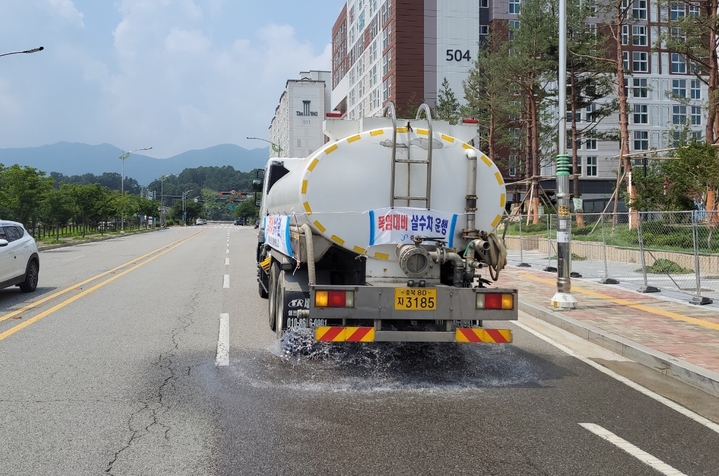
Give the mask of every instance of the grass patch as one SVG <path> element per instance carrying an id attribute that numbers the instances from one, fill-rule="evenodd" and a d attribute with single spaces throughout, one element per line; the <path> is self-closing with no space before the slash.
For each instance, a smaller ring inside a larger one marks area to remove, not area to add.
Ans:
<path id="1" fill-rule="evenodd" d="M 690 269 L 684 268 L 679 265 L 673 261 L 661 258 L 663 259 L 657 259 L 651 266 L 647 266 L 646 269 L 647 272 L 653 274 L 691 274 L 695 272 Z M 638 268 L 637 272 L 641 272 L 642 270 Z"/>

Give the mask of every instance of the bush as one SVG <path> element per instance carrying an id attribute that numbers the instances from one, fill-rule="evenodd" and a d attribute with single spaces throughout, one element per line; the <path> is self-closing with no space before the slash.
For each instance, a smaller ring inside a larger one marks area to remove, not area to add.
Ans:
<path id="1" fill-rule="evenodd" d="M 673 261 L 661 258 L 663 259 L 657 259 L 651 266 L 647 266 L 646 269 L 647 272 L 653 274 L 690 274 L 694 272 L 689 269 L 683 268 L 679 265 Z M 641 269 L 636 271 L 641 273 Z"/>

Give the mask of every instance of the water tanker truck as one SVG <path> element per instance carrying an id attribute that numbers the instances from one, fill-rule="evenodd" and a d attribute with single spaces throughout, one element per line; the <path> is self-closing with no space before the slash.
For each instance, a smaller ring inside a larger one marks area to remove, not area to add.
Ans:
<path id="1" fill-rule="evenodd" d="M 477 134 L 476 124 L 453 124 L 432 119 L 429 107 L 422 104 L 415 120 L 396 119 L 393 104 L 387 104 L 382 117 L 368 117 L 357 121 L 326 118 L 323 126 L 328 142 L 306 158 L 271 158 L 254 185 L 261 195 L 257 256 L 259 294 L 268 300 L 269 325 L 280 337 L 289 328 L 312 328 L 317 341 L 346 342 L 463 342 L 508 343 L 512 338 L 510 329 L 485 329 L 483 323 L 518 319 L 518 290 L 491 287 L 506 262 L 506 250 L 494 231 L 504 214 L 506 194 L 501 172 L 489 158 L 470 144 Z"/>

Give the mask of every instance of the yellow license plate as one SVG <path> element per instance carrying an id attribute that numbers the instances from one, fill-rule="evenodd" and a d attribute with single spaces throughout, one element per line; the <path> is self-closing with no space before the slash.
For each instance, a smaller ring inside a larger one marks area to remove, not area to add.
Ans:
<path id="1" fill-rule="evenodd" d="M 395 288 L 395 310 L 432 311 L 436 309 L 437 304 L 436 289 L 430 288 Z"/>

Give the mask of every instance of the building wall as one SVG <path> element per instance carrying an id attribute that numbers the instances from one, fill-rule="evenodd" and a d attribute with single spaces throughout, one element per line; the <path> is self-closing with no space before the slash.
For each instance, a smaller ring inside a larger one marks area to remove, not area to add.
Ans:
<path id="1" fill-rule="evenodd" d="M 506 32 L 508 22 L 517 23 L 522 2 L 514 0 L 348 0 L 333 29 L 333 36 L 340 44 L 333 43 L 333 62 L 332 105 L 350 119 L 380 114 L 386 102 L 392 101 L 400 113 L 409 105 L 417 105 L 423 101 L 433 107 L 445 76 L 458 100 L 464 102 L 463 82 L 477 57 L 478 45 L 491 28 Z M 625 49 L 628 69 L 630 152 L 635 155 L 635 165 L 643 166 L 642 152 L 665 149 L 673 145 L 673 132 L 686 117 L 689 129 L 698 135 L 703 133 L 707 113 L 701 108 L 707 102 L 707 88 L 690 73 L 688 64 L 680 65 L 670 54 L 653 50 L 663 19 L 672 13 L 659 7 L 656 0 L 648 0 L 646 12 L 637 11 L 636 18 L 628 18 Z M 596 140 L 582 143 L 577 150 L 580 176 L 584 181 L 606 183 L 615 178 L 619 167 L 619 142 Z M 618 131 L 618 113 L 600 122 L 596 130 L 606 133 Z M 552 177 L 555 173 L 554 164 L 548 161 L 541 169 L 541 176 Z M 587 110 L 580 113 L 579 128 L 587 127 Z M 671 96 L 678 92 L 686 97 L 680 101 Z M 602 29 L 599 18 L 593 18 L 598 29 Z"/>
<path id="2" fill-rule="evenodd" d="M 279 151 L 274 147 L 270 147 L 270 157 L 306 157 L 325 143 L 324 136 L 322 129 L 322 123 L 326 113 L 330 111 L 328 84 L 331 80 L 331 71 L 309 71 L 300 73 L 301 79 L 287 80 L 286 89 L 282 94 L 270 127 L 270 142 L 279 147 Z"/>

